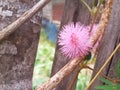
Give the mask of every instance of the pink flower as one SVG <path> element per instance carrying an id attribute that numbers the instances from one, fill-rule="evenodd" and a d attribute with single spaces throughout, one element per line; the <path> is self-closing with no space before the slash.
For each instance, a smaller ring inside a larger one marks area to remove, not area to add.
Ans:
<path id="1" fill-rule="evenodd" d="M 80 57 L 78 56 L 83 57 L 89 53 L 91 46 L 92 45 L 88 42 L 90 38 L 89 32 L 90 31 L 86 29 L 88 28 L 84 26 L 79 23 L 76 23 L 74 26 L 74 23 L 70 23 L 72 24 L 65 25 L 59 34 L 58 39 L 58 43 L 61 47 L 60 49 L 62 53 L 68 57 L 69 58 L 71 58 Z"/>

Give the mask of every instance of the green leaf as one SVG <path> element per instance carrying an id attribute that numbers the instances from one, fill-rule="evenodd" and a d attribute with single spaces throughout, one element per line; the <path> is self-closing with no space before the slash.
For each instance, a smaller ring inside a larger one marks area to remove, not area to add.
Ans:
<path id="1" fill-rule="evenodd" d="M 120 84 L 117 84 L 116 87 L 117 87 L 116 90 L 120 90 Z"/>
<path id="2" fill-rule="evenodd" d="M 113 84 L 109 85 L 103 85 L 95 87 L 97 90 L 120 90 L 120 84 Z"/>
<path id="3" fill-rule="evenodd" d="M 109 80 L 104 78 L 100 78 L 100 80 L 104 83 L 106 84 L 104 85 L 103 85 L 95 87 L 96 89 L 101 90 L 120 90 L 120 84 L 116 84 Z"/>
<path id="4" fill-rule="evenodd" d="M 115 85 L 101 85 L 103 86 L 99 86 L 95 87 L 96 89 L 101 90 L 115 90 Z"/>
<path id="5" fill-rule="evenodd" d="M 104 83 L 108 85 L 114 85 L 112 84 L 114 83 L 109 80 L 104 78 L 100 78 L 100 80 Z"/>
<path id="6" fill-rule="evenodd" d="M 120 60 L 119 60 L 116 66 L 116 73 L 120 79 Z"/>

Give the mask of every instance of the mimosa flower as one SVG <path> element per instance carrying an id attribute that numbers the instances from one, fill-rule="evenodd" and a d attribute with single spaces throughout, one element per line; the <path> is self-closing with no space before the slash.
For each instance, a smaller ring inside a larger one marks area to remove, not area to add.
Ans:
<path id="1" fill-rule="evenodd" d="M 60 46 L 60 51 L 66 56 L 69 58 L 73 58 L 81 56 L 79 57 L 83 57 L 89 53 L 91 46 L 91 44 L 89 42 L 90 37 L 89 32 L 89 30 L 87 29 L 88 28 L 79 23 L 76 23 L 74 26 L 74 23 L 70 23 L 72 24 L 65 25 L 60 32 L 58 38 L 58 43 L 61 47 Z"/>

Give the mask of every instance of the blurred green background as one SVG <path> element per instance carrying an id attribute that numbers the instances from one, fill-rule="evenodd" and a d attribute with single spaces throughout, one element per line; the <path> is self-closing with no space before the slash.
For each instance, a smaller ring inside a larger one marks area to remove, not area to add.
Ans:
<path id="1" fill-rule="evenodd" d="M 54 56 L 55 50 L 55 45 L 53 44 L 49 41 L 48 40 L 45 33 L 43 29 L 42 28 L 41 33 L 40 39 L 37 52 L 36 60 L 34 68 L 33 79 L 33 90 L 35 90 L 36 87 L 41 84 L 45 82 L 49 79 L 52 66 Z M 79 74 L 77 85 L 77 86 L 76 90 L 85 90 L 86 85 L 88 84 L 91 76 L 92 71 L 91 73 L 91 71 L 87 69 L 83 69 Z"/>

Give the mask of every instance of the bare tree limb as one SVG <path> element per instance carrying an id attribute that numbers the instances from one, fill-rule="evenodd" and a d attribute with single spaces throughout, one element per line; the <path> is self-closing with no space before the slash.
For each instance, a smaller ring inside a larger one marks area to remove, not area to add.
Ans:
<path id="1" fill-rule="evenodd" d="M 72 60 L 72 59 L 59 71 L 45 83 L 38 87 L 36 90 L 52 90 L 54 88 L 66 77 L 77 67 L 75 66 L 79 66 L 78 65 L 83 59 L 79 57 L 77 58 L 76 58 Z"/>
<path id="2" fill-rule="evenodd" d="M 19 27 L 28 20 L 35 14 L 42 9 L 45 5 L 51 1 L 52 0 L 40 0 L 37 4 L 27 11 L 22 15 L 21 16 L 20 18 L 19 18 L 11 24 L 2 30 L 0 30 L 0 41 L 12 33 Z"/>
<path id="3" fill-rule="evenodd" d="M 45 83 L 38 87 L 36 90 L 51 90 L 57 86 L 61 81 L 73 71 L 76 67 L 83 59 L 81 57 L 77 57 L 79 58 L 76 58 L 72 60 L 71 60 L 60 70 L 52 77 Z M 115 0 L 107 0 L 106 6 L 103 13 L 102 14 L 98 27 L 95 33 L 90 39 L 90 43 L 92 43 L 93 47 L 94 45 L 100 36 L 103 35 L 106 28 L 108 24 L 112 8 L 113 2 Z"/>
<path id="4" fill-rule="evenodd" d="M 82 60 L 82 58 L 76 58 L 72 60 L 71 60 L 59 71 L 52 77 L 49 79 L 51 80 L 49 80 L 45 83 L 36 89 L 37 90 L 52 90 L 55 86 L 61 82 L 61 80 L 62 80 L 73 71 L 76 67 Z"/>

